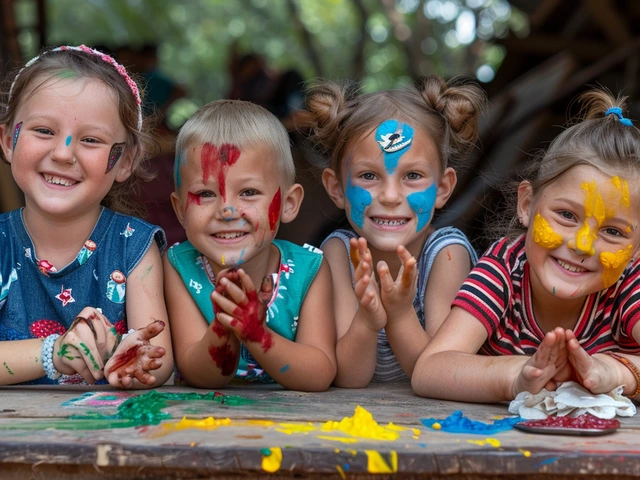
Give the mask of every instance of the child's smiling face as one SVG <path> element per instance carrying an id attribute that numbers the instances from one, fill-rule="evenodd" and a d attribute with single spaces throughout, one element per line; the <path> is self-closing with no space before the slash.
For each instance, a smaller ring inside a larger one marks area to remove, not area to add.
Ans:
<path id="1" fill-rule="evenodd" d="M 356 143 L 342 169 L 341 179 L 343 198 L 337 201 L 338 206 L 345 209 L 351 225 L 360 236 L 366 238 L 372 248 L 388 252 L 395 251 L 399 245 L 403 245 L 416 256 L 424 242 L 435 209 L 444 206 L 455 185 L 456 178 L 453 169 L 447 168 L 442 174 L 438 151 L 430 137 L 406 124 L 391 120 L 382 123 L 377 130 L 366 136 Z M 388 133 L 393 131 L 398 132 L 392 139 Z"/>
<path id="2" fill-rule="evenodd" d="M 640 240 L 640 196 L 637 177 L 611 176 L 592 166 L 580 165 L 573 168 L 542 190 L 536 199 L 532 198 L 530 188 L 521 186 L 519 194 L 519 213 L 524 224 L 528 226 L 526 249 L 534 292 L 541 289 L 560 298 L 579 299 L 613 285 L 618 279 L 637 250 Z"/>
<path id="3" fill-rule="evenodd" d="M 269 247 L 277 232 L 281 217 L 283 201 L 286 194 L 282 189 L 274 155 L 267 147 L 263 149 L 246 147 L 242 148 L 230 144 L 216 145 L 206 143 L 199 146 L 190 146 L 186 152 L 186 164 L 180 167 L 181 185 L 171 198 L 177 215 L 185 229 L 187 237 L 194 247 L 208 258 L 216 270 L 242 265 L 264 252 L 268 254 Z"/>

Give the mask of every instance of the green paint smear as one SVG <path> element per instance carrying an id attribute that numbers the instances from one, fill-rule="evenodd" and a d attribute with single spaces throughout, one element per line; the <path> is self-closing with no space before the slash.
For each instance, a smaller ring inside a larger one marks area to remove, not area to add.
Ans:
<path id="1" fill-rule="evenodd" d="M 60 430 L 93 430 L 115 428 L 125 428 L 159 424 L 163 420 L 172 418 L 170 414 L 161 411 L 168 406 L 167 402 L 182 401 L 210 401 L 229 406 L 241 406 L 255 404 L 254 400 L 238 396 L 229 396 L 216 392 L 210 392 L 206 394 L 190 393 L 160 393 L 154 390 L 128 399 L 119 405 L 115 415 L 105 415 L 94 412 L 90 412 L 85 415 L 73 415 L 65 419 L 40 422 L 19 423 L 15 422 L 9 425 L 0 425 L 0 430 L 39 430 L 49 428 Z"/>
<path id="2" fill-rule="evenodd" d="M 69 360 L 74 360 L 75 358 L 69 351 L 70 344 L 63 344 L 57 354 L 59 357 L 63 357 Z"/>
<path id="3" fill-rule="evenodd" d="M 14 375 L 14 374 L 8 365 L 7 362 L 4 362 L 4 366 L 10 375 Z"/>
<path id="4" fill-rule="evenodd" d="M 89 348 L 83 343 L 80 343 L 80 347 L 83 349 L 84 353 L 88 356 L 91 361 L 93 365 L 94 370 L 100 370 L 100 368 L 95 359 L 91 353 Z"/>
<path id="5" fill-rule="evenodd" d="M 108 331 L 111 331 L 109 332 L 115 336 L 119 334 L 118 333 L 115 327 L 113 327 Z"/>

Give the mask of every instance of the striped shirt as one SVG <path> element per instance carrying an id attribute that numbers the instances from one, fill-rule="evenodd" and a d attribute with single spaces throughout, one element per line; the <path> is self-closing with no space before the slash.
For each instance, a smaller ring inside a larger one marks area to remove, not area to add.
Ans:
<path id="1" fill-rule="evenodd" d="M 489 248 L 469 275 L 453 303 L 471 314 L 483 324 L 489 336 L 479 352 L 488 355 L 512 355 L 517 354 L 534 355 L 545 334 L 536 323 L 533 312 L 529 267 L 525 252 L 525 235 L 513 239 L 503 238 Z M 640 259 L 629 265 L 615 284 L 606 289 L 587 296 L 578 320 L 573 330 L 582 347 L 590 354 L 607 351 L 620 351 L 628 353 L 640 353 L 640 347 L 632 336 L 632 329 L 640 317 Z"/>
<path id="2" fill-rule="evenodd" d="M 418 262 L 418 282 L 413 304 L 416 313 L 422 327 L 426 327 L 424 314 L 425 310 L 424 300 L 427 283 L 431 269 L 438 253 L 448 246 L 456 244 L 464 246 L 468 251 L 472 266 L 478 259 L 477 254 L 464 234 L 459 230 L 453 227 L 446 227 L 434 231 L 427 239 L 422 249 Z M 377 360 L 372 382 L 394 382 L 410 380 L 406 375 L 399 364 L 390 346 L 385 330 L 383 328 L 378 334 Z M 349 238 L 359 238 L 355 231 L 339 229 L 329 235 L 323 244 L 331 238 L 338 238 L 342 240 L 345 246 L 350 263 L 351 276 L 353 284 L 354 267 L 350 260 L 349 249 Z"/>

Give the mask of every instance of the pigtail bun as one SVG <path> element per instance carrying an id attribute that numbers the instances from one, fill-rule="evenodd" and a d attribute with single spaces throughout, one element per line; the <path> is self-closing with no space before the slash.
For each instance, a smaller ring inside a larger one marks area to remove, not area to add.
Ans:
<path id="1" fill-rule="evenodd" d="M 449 146 L 444 145 L 445 149 L 449 151 L 448 160 L 455 160 L 468 154 L 473 147 L 478 137 L 478 117 L 486 103 L 486 95 L 480 87 L 473 83 L 469 83 L 460 77 L 456 77 L 447 82 L 439 76 L 431 75 L 424 78 L 420 93 L 428 107 L 436 111 L 442 116 L 446 123 L 447 135 Z"/>
<path id="2" fill-rule="evenodd" d="M 608 89 L 593 89 L 581 94 L 578 98 L 578 102 L 582 105 L 578 116 L 580 120 L 585 120 L 598 119 L 606 116 L 606 112 L 613 108 L 620 108 L 624 117 L 628 111 L 625 103 L 627 96 L 619 96 L 616 98 Z M 611 121 L 618 121 L 618 118 L 614 115 L 609 115 Z"/>
<path id="3" fill-rule="evenodd" d="M 357 93 L 353 85 L 347 84 L 342 85 L 337 83 L 326 81 L 321 81 L 307 89 L 306 104 L 306 110 L 297 111 L 294 117 L 296 128 L 308 132 L 309 140 L 327 153 L 333 152 L 336 148 L 340 131 L 340 125 L 348 110 L 348 102 Z"/>

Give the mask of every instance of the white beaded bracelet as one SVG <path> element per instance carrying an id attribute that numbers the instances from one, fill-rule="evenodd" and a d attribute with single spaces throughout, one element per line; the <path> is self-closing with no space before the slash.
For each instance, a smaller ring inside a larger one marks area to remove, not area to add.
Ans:
<path id="1" fill-rule="evenodd" d="M 42 344 L 41 350 L 42 364 L 47 377 L 52 380 L 57 380 L 61 375 L 61 373 L 57 371 L 53 363 L 53 352 L 55 341 L 61 336 L 58 334 L 51 334 L 45 338 Z"/>

